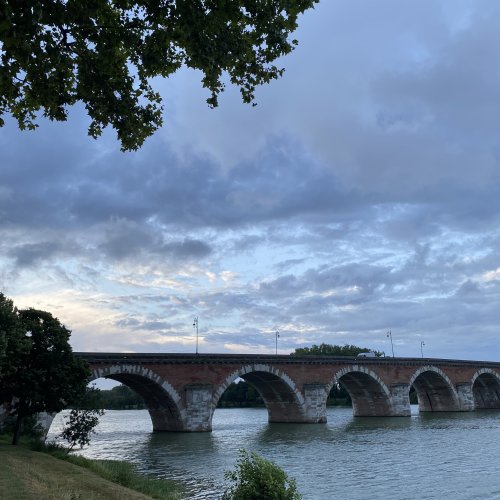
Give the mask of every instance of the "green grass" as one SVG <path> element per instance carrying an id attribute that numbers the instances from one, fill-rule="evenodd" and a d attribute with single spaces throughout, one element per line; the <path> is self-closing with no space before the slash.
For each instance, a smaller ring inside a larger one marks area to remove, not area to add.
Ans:
<path id="1" fill-rule="evenodd" d="M 80 456 L 71 455 L 67 457 L 67 460 L 76 465 L 89 469 L 105 479 L 142 493 L 156 499 L 167 499 L 176 500 L 182 498 L 181 490 L 178 484 L 173 481 L 154 479 L 138 474 L 131 463 L 122 461 L 102 460 L 90 460 Z"/>
<path id="2" fill-rule="evenodd" d="M 43 453 L 31 450 L 25 446 L 11 446 L 2 437 L 0 444 L 0 498 L 7 500 L 38 500 L 42 498 L 48 500 L 115 500 L 128 499 L 132 500 L 151 499 L 177 500 L 183 498 L 183 491 L 177 482 L 153 479 L 136 473 L 133 465 L 127 462 L 104 460 L 90 460 L 77 455 L 68 455 L 60 446 L 37 446 Z"/>

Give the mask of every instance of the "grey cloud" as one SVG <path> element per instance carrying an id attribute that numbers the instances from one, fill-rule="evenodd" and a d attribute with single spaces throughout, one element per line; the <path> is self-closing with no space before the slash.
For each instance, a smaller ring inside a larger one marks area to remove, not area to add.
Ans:
<path id="1" fill-rule="evenodd" d="M 126 258 L 132 256 L 139 256 L 140 253 L 152 247 L 158 247 L 160 244 L 157 237 L 153 234 L 149 228 L 143 227 L 125 220 L 116 220 L 107 225 L 104 235 L 104 242 L 98 246 L 109 258 L 120 259 Z"/>
<path id="2" fill-rule="evenodd" d="M 469 302 L 478 302 L 483 300 L 484 298 L 481 288 L 478 283 L 469 279 L 460 286 L 456 292 L 456 295 L 464 301 Z"/>
<path id="3" fill-rule="evenodd" d="M 236 342 L 240 345 L 248 347 L 258 347 L 260 348 L 269 346 L 269 340 L 274 338 L 274 334 L 268 331 L 263 331 L 256 328 L 245 327 L 236 331 L 222 332 L 218 330 L 208 331 L 205 336 L 209 347 L 212 342 L 217 344 L 224 343 L 232 344 Z"/>
<path id="4" fill-rule="evenodd" d="M 84 166 L 74 164 L 63 156 L 60 161 L 65 164 L 53 169 L 41 167 L 35 154 L 40 142 L 33 136 L 24 136 L 10 130 L 11 142 L 21 143 L 24 150 L 34 151 L 32 158 L 11 156 L 5 164 L 2 185 L 4 190 L 21 193 L 12 203 L 0 198 L 0 213 L 6 213 L 5 221 L 12 225 L 29 228 L 59 224 L 63 227 L 86 228 L 114 219 L 131 221 L 140 224 L 153 220 L 175 227 L 240 227 L 244 225 L 333 210 L 343 212 L 356 205 L 356 195 L 352 192 L 347 196 L 342 190 L 332 173 L 320 166 L 285 138 L 272 140 L 257 157 L 241 163 L 227 175 L 221 175 L 216 164 L 201 156 L 191 155 L 188 165 L 167 150 L 161 141 L 154 139 L 138 154 L 121 154 L 115 148 L 103 154 L 91 149 L 94 159 Z M 62 151 L 72 148 L 72 142 L 61 140 L 59 146 Z M 43 170 L 43 183 L 25 179 L 37 179 Z M 5 142 L 5 153 L 10 153 L 9 144 Z"/>
<path id="5" fill-rule="evenodd" d="M 304 258 L 301 258 L 297 259 L 289 259 L 281 262 L 276 265 L 276 269 L 278 272 L 282 272 L 287 270 L 293 267 L 304 264 L 307 260 Z"/>
<path id="6" fill-rule="evenodd" d="M 6 251 L 6 256 L 14 260 L 16 267 L 23 268 L 28 268 L 50 262 L 56 264 L 59 258 L 63 260 L 69 257 L 76 255 L 83 254 L 84 252 L 78 243 L 64 238 L 59 239 L 56 232 L 51 232 L 52 234 L 45 234 L 44 236 L 51 239 L 36 241 L 37 234 L 32 235 L 26 234 L 20 235 L 16 238 L 17 242 L 10 236 L 8 230 L 3 233 L 5 240 L 11 243 L 9 247 Z M 24 238 L 27 242 L 21 242 Z M 35 235 L 35 241 L 32 240 Z"/>
<path id="7" fill-rule="evenodd" d="M 309 292 L 321 293 L 339 288 L 352 287 L 357 287 L 364 294 L 371 294 L 377 288 L 394 282 L 390 268 L 365 264 L 349 264 L 330 268 L 325 266 L 318 269 L 311 269 L 307 271 L 299 278 L 293 275 L 285 275 L 271 281 L 260 283 L 260 290 L 267 298 L 278 297 L 281 295 L 290 296 L 296 296 Z"/>
<path id="8" fill-rule="evenodd" d="M 116 326 L 128 328 L 129 327 L 135 330 L 144 330 L 157 332 L 159 333 L 171 330 L 174 325 L 168 322 L 158 320 L 142 321 L 136 318 L 132 317 L 126 317 L 115 322 Z"/>
<path id="9" fill-rule="evenodd" d="M 188 259 L 197 259 L 206 257 L 212 252 L 212 248 L 207 244 L 199 240 L 189 239 L 187 238 L 181 241 L 170 243 L 163 245 L 163 249 L 177 259 L 183 260 Z"/>
<path id="10" fill-rule="evenodd" d="M 103 251 L 108 258 L 116 259 L 135 258 L 141 260 L 148 256 L 154 255 L 175 260 L 186 260 L 201 259 L 208 256 L 212 251 L 211 245 L 197 239 L 186 238 L 176 241 L 165 241 L 170 235 L 164 233 L 161 227 L 143 224 L 121 219 L 108 222 L 101 231 L 104 241 L 99 245 L 99 249 Z"/>
<path id="11" fill-rule="evenodd" d="M 267 298 L 275 298 L 281 296 L 292 296 L 303 292 L 303 287 L 304 283 L 300 281 L 293 275 L 289 275 L 281 276 L 271 281 L 264 282 L 259 285 L 260 290 Z"/>
<path id="12" fill-rule="evenodd" d="M 9 255 L 15 259 L 18 266 L 23 267 L 31 266 L 41 261 L 53 256 L 58 253 L 61 249 L 60 245 L 56 242 L 41 242 L 39 243 L 25 244 L 17 246 L 11 249 Z"/>

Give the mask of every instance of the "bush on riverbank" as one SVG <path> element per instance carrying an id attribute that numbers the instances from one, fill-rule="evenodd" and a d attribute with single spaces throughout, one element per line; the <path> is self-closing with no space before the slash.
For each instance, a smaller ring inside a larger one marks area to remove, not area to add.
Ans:
<path id="1" fill-rule="evenodd" d="M 226 472 L 225 477 L 232 483 L 226 490 L 223 496 L 223 500 L 299 500 L 303 498 L 297 489 L 295 480 L 288 477 L 286 473 L 276 464 L 261 457 L 255 453 L 249 453 L 244 450 L 240 450 L 240 457 L 237 462 L 235 470 Z"/>

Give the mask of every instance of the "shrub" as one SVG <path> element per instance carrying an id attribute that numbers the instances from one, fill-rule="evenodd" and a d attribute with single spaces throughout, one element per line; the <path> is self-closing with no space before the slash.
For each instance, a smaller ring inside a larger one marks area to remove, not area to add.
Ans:
<path id="1" fill-rule="evenodd" d="M 99 422 L 99 416 L 103 415 L 105 411 L 98 409 L 73 409 L 66 418 L 64 428 L 60 436 L 70 444 L 68 451 L 69 453 L 77 444 L 82 448 L 90 443 L 91 434 L 95 432 L 95 428 Z"/>
<path id="2" fill-rule="evenodd" d="M 226 490 L 223 496 L 223 500 L 298 500 L 302 498 L 297 489 L 295 480 L 288 477 L 286 473 L 276 464 L 261 457 L 255 453 L 249 453 L 244 450 L 240 450 L 240 456 L 238 460 L 234 471 L 227 471 L 225 474 L 226 479 L 232 483 Z"/>

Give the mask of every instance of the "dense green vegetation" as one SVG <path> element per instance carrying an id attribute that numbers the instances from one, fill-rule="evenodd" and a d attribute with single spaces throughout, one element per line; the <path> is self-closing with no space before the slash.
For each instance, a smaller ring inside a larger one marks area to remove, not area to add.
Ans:
<path id="1" fill-rule="evenodd" d="M 260 407 L 264 406 L 264 402 L 257 390 L 252 385 L 245 381 L 242 380 L 237 383 L 231 384 L 226 390 L 219 401 L 218 406 L 223 408 L 232 407 Z"/>
<path id="2" fill-rule="evenodd" d="M 15 426 L 13 436 L 13 444 L 18 444 L 25 420 L 41 412 L 56 413 L 80 399 L 86 391 L 86 381 L 90 373 L 87 363 L 74 356 L 69 341 L 71 332 L 48 312 L 34 309 L 18 310 L 10 299 L 0 293 L 0 404 L 10 405 L 10 415 L 15 418 Z"/>
<path id="3" fill-rule="evenodd" d="M 99 391 L 95 400 L 94 407 L 101 408 L 108 410 L 139 409 L 145 409 L 146 407 L 144 401 L 140 395 L 125 385 L 120 385 L 108 390 L 101 390 Z"/>
<path id="4" fill-rule="evenodd" d="M 385 353 L 367 348 L 360 347 L 353 345 L 333 345 L 323 343 L 319 345 L 314 344 L 310 347 L 296 348 L 290 356 L 322 355 L 337 356 L 351 356 L 355 357 L 359 354 L 367 352 L 373 352 L 377 357 L 381 357 Z"/>

